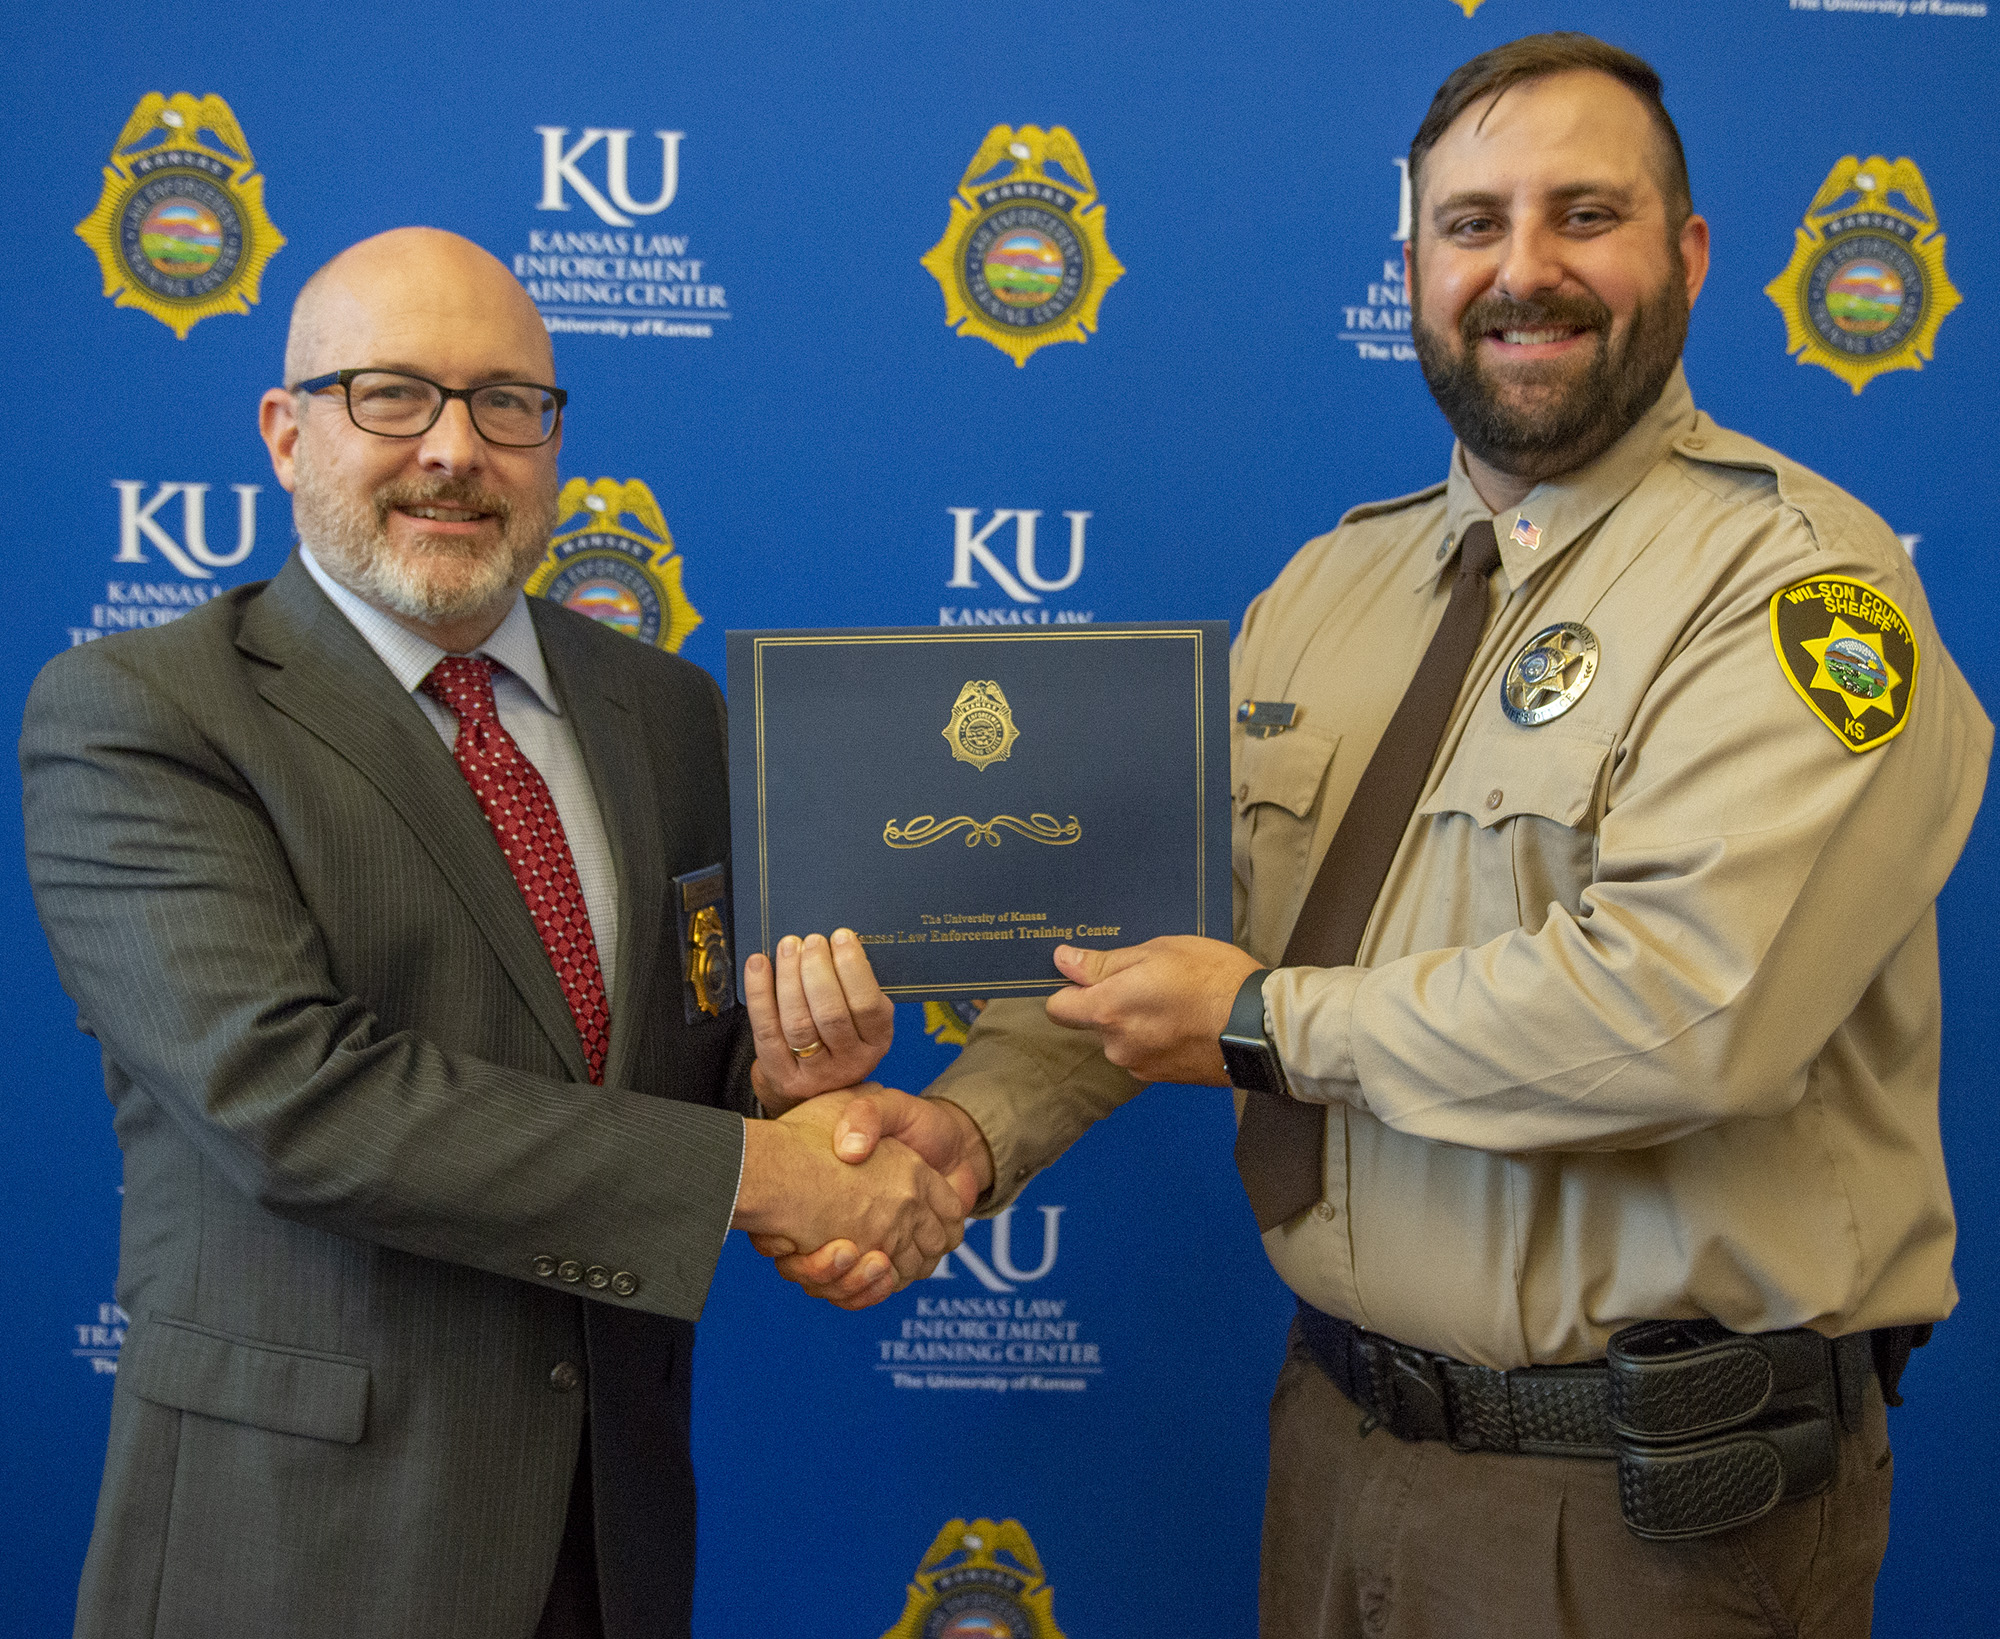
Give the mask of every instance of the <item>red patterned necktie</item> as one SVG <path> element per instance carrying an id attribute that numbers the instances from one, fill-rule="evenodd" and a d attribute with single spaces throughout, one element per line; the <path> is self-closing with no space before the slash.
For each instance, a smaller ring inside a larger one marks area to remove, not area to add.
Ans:
<path id="1" fill-rule="evenodd" d="M 452 711 L 460 723 L 453 756 L 485 815 L 515 879 L 565 995 L 582 1042 L 592 1083 L 601 1083 L 610 1021 L 598 951 L 575 863 L 548 785 L 499 720 L 492 679 L 494 662 L 482 657 L 448 656 L 440 660 L 419 686 Z"/>

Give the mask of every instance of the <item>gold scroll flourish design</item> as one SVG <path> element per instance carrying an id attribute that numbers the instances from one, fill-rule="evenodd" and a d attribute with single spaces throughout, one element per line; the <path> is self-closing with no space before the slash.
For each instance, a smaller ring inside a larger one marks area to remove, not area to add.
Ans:
<path id="1" fill-rule="evenodd" d="M 1011 815 L 1002 814 L 982 823 L 965 814 L 942 820 L 930 815 L 916 815 L 904 826 L 892 818 L 884 827 L 883 840 L 889 847 L 901 849 L 920 848 L 964 830 L 964 846 L 975 847 L 981 842 L 997 847 L 1002 840 L 998 829 L 1003 827 L 1029 839 L 1051 846 L 1065 846 L 1079 841 L 1082 833 L 1080 823 L 1072 814 L 1065 823 L 1046 813 L 1034 813 L 1024 820 Z"/>

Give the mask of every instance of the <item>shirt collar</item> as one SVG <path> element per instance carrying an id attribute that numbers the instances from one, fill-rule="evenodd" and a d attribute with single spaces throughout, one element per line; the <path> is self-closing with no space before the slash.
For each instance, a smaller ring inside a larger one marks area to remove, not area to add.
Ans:
<path id="1" fill-rule="evenodd" d="M 301 543 L 300 558 L 315 581 L 381 659 L 404 690 L 414 692 L 447 651 L 405 627 L 333 579 L 317 561 L 310 548 Z M 471 652 L 491 659 L 525 683 L 549 712 L 560 717 L 562 708 L 554 693 L 524 595 L 517 591 L 510 609 L 498 628 Z"/>
<path id="2" fill-rule="evenodd" d="M 1422 585 L 1429 588 L 1466 528 L 1477 520 L 1492 520 L 1509 589 L 1515 588 L 1563 554 L 1633 490 L 1643 478 L 1695 424 L 1696 409 L 1681 365 L 1677 364 L 1658 401 L 1617 442 L 1587 465 L 1539 484 L 1517 507 L 1495 515 L 1480 498 L 1465 467 L 1463 447 L 1455 445 L 1446 490 L 1446 536 L 1423 574 Z"/>

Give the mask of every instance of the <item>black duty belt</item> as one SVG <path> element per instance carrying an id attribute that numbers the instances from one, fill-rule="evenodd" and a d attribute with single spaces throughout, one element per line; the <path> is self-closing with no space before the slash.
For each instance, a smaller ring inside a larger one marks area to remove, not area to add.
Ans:
<path id="1" fill-rule="evenodd" d="M 1878 1375 L 1888 1404 L 1900 1404 L 1896 1386 L 1910 1349 L 1928 1340 L 1930 1327 L 1893 1328 L 1829 1340 L 1805 1328 L 1761 1334 L 1734 1334 L 1711 1320 L 1643 1322 L 1614 1333 L 1602 1363 L 1495 1370 L 1404 1345 L 1300 1303 L 1298 1325 L 1310 1352 L 1332 1382 L 1377 1425 L 1405 1441 L 1438 1440 L 1459 1450 L 1612 1459 L 1617 1465 L 1621 1512 L 1633 1533 L 1652 1540 L 1676 1540 L 1731 1529 L 1830 1484 L 1836 1465 L 1836 1424 L 1858 1429 L 1868 1377 Z"/>

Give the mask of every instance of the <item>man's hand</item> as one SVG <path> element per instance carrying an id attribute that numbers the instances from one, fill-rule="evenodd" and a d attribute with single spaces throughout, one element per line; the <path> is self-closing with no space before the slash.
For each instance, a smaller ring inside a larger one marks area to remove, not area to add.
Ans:
<path id="1" fill-rule="evenodd" d="M 1246 952 L 1220 941 L 1190 936 L 1171 936 L 1104 952 L 1061 945 L 1053 954 L 1056 965 L 1073 986 L 1050 996 L 1045 1008 L 1051 1020 L 1068 1028 L 1095 1030 L 1101 1037 L 1106 1058 L 1143 1080 L 1215 1085 L 1229 1084 L 1218 1041 L 1243 980 L 1261 965 Z"/>
<path id="2" fill-rule="evenodd" d="M 760 1246 L 820 1248 L 838 1240 L 856 1253 L 847 1262 L 873 1258 L 871 1287 L 882 1286 L 884 1297 L 908 1281 L 925 1276 L 962 1237 L 966 1200 L 911 1148 L 887 1136 L 863 1160 L 844 1163 L 833 1155 L 834 1128 L 844 1102 L 836 1098 L 807 1102 L 779 1121 L 748 1121 L 742 1181 L 732 1225 L 747 1230 Z"/>
<path id="3" fill-rule="evenodd" d="M 813 1096 L 865 1082 L 888 1050 L 893 1038 L 894 1008 L 877 983 L 859 938 L 844 927 L 831 936 L 784 937 L 775 949 L 775 964 L 760 953 L 749 956 L 745 970 L 746 1004 L 758 1056 L 752 1072 L 753 1089 L 767 1112 L 778 1116 Z"/>
<path id="4" fill-rule="evenodd" d="M 919 1099 L 885 1088 L 872 1087 L 824 1096 L 808 1108 L 824 1107 L 838 1114 L 830 1132 L 834 1153 L 851 1165 L 864 1164 L 883 1142 L 910 1147 L 945 1179 L 966 1211 L 992 1186 L 994 1165 L 984 1135 L 966 1112 L 948 1101 Z M 893 1294 L 903 1283 L 889 1259 L 877 1251 L 864 1252 L 846 1238 L 822 1245 L 767 1235 L 753 1235 L 753 1244 L 776 1259 L 779 1272 L 812 1294 L 847 1309 L 863 1309 Z"/>

